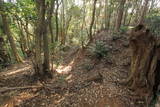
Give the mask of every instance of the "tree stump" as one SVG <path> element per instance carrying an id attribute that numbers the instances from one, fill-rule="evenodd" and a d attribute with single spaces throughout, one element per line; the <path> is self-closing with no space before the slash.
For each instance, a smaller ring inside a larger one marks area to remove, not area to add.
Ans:
<path id="1" fill-rule="evenodd" d="M 143 96 L 146 98 L 147 98 L 147 102 L 150 102 L 153 95 L 155 95 L 158 88 L 160 75 L 160 61 L 158 57 L 159 56 L 158 53 L 160 49 L 158 48 L 157 41 L 156 37 L 153 36 L 148 29 L 145 28 L 144 25 L 139 25 L 133 29 L 130 34 L 129 42 L 131 50 L 132 55 L 131 56 L 131 73 L 126 83 L 130 88 L 131 89 L 139 93 L 138 94 L 138 95 Z M 159 75 L 159 79 L 158 77 Z"/>

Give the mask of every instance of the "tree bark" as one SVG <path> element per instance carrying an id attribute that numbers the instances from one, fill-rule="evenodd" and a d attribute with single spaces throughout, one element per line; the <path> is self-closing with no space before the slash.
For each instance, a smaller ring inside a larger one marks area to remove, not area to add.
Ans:
<path id="1" fill-rule="evenodd" d="M 123 16 L 124 11 L 124 7 L 126 0 L 121 0 L 118 10 L 118 14 L 116 22 L 115 31 L 118 32 L 121 26 L 121 24 Z"/>
<path id="2" fill-rule="evenodd" d="M 131 10 L 130 16 L 128 20 L 127 26 L 129 26 L 133 17 L 132 17 L 134 14 L 134 12 L 138 4 L 137 1 L 135 1 L 132 7 L 132 12 Z"/>
<path id="3" fill-rule="evenodd" d="M 55 42 L 54 41 L 54 37 L 52 24 L 52 20 L 50 19 L 52 19 L 52 15 L 55 7 L 55 0 L 52 0 L 51 3 L 50 9 L 48 13 L 48 19 L 47 20 L 50 32 L 51 36 L 51 43 Z"/>
<path id="4" fill-rule="evenodd" d="M 125 26 L 126 24 L 126 22 L 128 15 L 129 1 L 128 3 L 127 1 L 126 6 L 124 10 L 124 16 L 122 17 L 124 17 L 122 22 L 124 23 L 121 25 Z"/>
<path id="5" fill-rule="evenodd" d="M 58 18 L 58 12 L 60 3 L 59 5 L 58 0 L 56 0 L 56 6 L 57 4 L 56 9 L 55 15 L 56 27 L 56 36 L 55 41 L 58 41 L 59 39 L 59 26 L 58 23 L 59 25 L 58 21 L 59 23 Z"/>
<path id="6" fill-rule="evenodd" d="M 26 54 L 26 53 L 29 49 L 27 43 L 27 38 L 23 31 L 23 25 L 24 25 L 22 21 L 23 20 L 18 20 L 18 16 L 15 16 L 15 20 L 17 23 L 18 28 L 19 28 L 20 33 L 19 37 L 20 35 L 20 41 L 21 49 L 24 55 Z"/>
<path id="7" fill-rule="evenodd" d="M 144 19 L 146 14 L 148 10 L 148 8 L 149 0 L 145 0 L 143 10 L 141 14 L 141 16 L 139 20 L 139 24 L 143 24 L 144 23 Z"/>
<path id="8" fill-rule="evenodd" d="M 2 14 L 1 13 L 3 23 L 4 31 L 7 36 L 8 39 L 10 43 L 11 48 L 15 57 L 15 60 L 18 62 L 23 62 L 23 60 L 19 54 L 18 55 L 18 51 L 13 37 L 10 30 L 8 20 L 6 15 Z"/>
<path id="9" fill-rule="evenodd" d="M 147 29 L 142 25 L 138 25 L 137 27 L 133 29 L 130 35 L 130 47 L 132 51 L 131 64 L 131 73 L 129 77 L 126 82 L 130 88 L 138 93 L 138 95 L 142 96 L 148 99 L 147 100 L 146 104 L 148 101 L 150 104 L 152 96 L 155 95 L 156 92 L 158 88 L 159 82 L 160 71 L 159 70 L 160 65 L 158 57 L 159 52 L 158 50 L 156 38 L 150 33 L 148 29 Z"/>
<path id="10" fill-rule="evenodd" d="M 105 14 L 105 29 L 108 29 L 108 23 L 107 22 L 108 18 L 107 14 L 108 15 L 107 13 L 109 12 L 107 8 L 108 6 L 108 0 L 105 0 L 105 12 L 104 10 Z"/>
<path id="11" fill-rule="evenodd" d="M 93 7 L 92 18 L 89 31 L 90 31 L 89 38 L 92 42 L 93 37 L 92 36 L 92 30 L 94 23 L 95 19 L 96 7 L 97 0 L 94 0 Z"/>
<path id="12" fill-rule="evenodd" d="M 42 9 L 42 5 L 44 5 L 45 1 L 46 0 L 41 1 L 37 0 L 36 1 L 37 15 L 38 17 L 36 25 L 35 34 L 35 71 L 38 75 L 42 75 L 44 74 L 43 69 L 42 62 L 43 64 L 42 60 L 41 51 L 42 50 L 41 45 L 42 40 L 43 36 L 42 33 L 44 24 L 43 20 L 44 22 L 44 17 L 45 11 L 46 10 Z"/>
<path id="13" fill-rule="evenodd" d="M 41 75 L 40 76 L 46 75 L 47 77 L 52 78 L 52 75 L 50 71 L 49 73 L 50 69 L 50 55 L 49 48 L 48 43 L 49 45 L 48 36 L 48 25 L 51 21 L 50 22 L 52 15 L 53 10 L 54 0 L 51 1 L 51 5 L 50 8 L 47 8 L 46 5 L 45 0 L 39 1 L 40 0 L 36 0 L 37 13 L 38 17 L 36 28 L 36 36 L 35 41 L 36 45 L 34 46 L 36 46 L 35 53 L 35 68 L 37 73 Z M 43 47 L 42 49 L 44 50 L 41 50 L 41 45 L 42 47 L 41 43 L 43 42 Z M 48 14 L 46 16 L 47 10 L 49 10 Z M 42 56 L 41 54 L 43 51 L 44 55 Z M 44 60 L 41 59 L 45 58 L 44 59 Z"/>

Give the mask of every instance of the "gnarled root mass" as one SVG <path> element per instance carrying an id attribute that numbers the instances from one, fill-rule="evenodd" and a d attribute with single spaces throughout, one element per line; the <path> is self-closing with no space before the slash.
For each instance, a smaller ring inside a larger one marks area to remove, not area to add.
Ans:
<path id="1" fill-rule="evenodd" d="M 143 25 L 139 25 L 133 29 L 130 34 L 130 40 L 129 38 L 130 43 L 130 47 L 132 51 L 131 62 L 131 73 L 129 77 L 125 82 L 130 88 L 131 89 L 139 93 L 140 96 L 144 96 L 149 104 L 151 100 L 151 99 L 155 94 L 158 88 L 159 82 L 159 80 L 158 75 L 160 78 L 160 60 L 158 57 L 159 50 L 156 37 L 151 34 L 148 28 L 147 30 Z"/>

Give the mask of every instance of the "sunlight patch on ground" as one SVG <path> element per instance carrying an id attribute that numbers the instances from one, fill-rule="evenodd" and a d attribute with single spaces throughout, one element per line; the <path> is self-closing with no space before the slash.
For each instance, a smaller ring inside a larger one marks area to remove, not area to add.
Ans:
<path id="1" fill-rule="evenodd" d="M 75 60 L 74 59 L 66 66 L 64 66 L 62 65 L 57 68 L 56 71 L 61 74 L 67 74 L 72 70 L 73 66 Z"/>

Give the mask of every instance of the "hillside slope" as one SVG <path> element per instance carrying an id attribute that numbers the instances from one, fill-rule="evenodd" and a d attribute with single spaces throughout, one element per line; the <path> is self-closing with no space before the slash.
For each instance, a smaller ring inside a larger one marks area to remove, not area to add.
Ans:
<path id="1" fill-rule="evenodd" d="M 23 87 L 32 85 L 36 86 L 40 86 L 42 87 L 28 89 L 16 90 L 11 90 L 3 93 L 0 97 L 0 104 L 2 104 L 2 107 L 7 104 L 13 105 L 17 105 L 17 107 L 145 107 L 145 99 L 141 97 L 130 91 L 127 87 L 119 85 L 118 81 L 127 78 L 130 70 L 130 52 L 128 40 L 128 35 L 113 34 L 109 34 L 105 31 L 101 31 L 100 33 L 96 34 L 95 39 L 90 45 L 94 44 L 97 41 L 102 41 L 109 49 L 107 57 L 100 60 L 94 57 L 88 50 L 88 48 L 84 50 L 79 50 L 78 53 L 75 49 L 71 52 L 66 52 L 63 56 L 63 64 L 56 69 L 57 72 L 53 71 L 54 73 L 54 77 L 52 80 L 48 80 L 44 82 L 38 81 L 32 76 L 31 68 L 26 70 L 22 70 L 23 66 L 20 68 L 18 73 L 13 75 L 12 74 L 15 70 L 13 68 L 5 73 L 11 75 L 4 75 L 4 73 L 1 73 L 1 77 L 0 86 L 3 87 Z"/>

